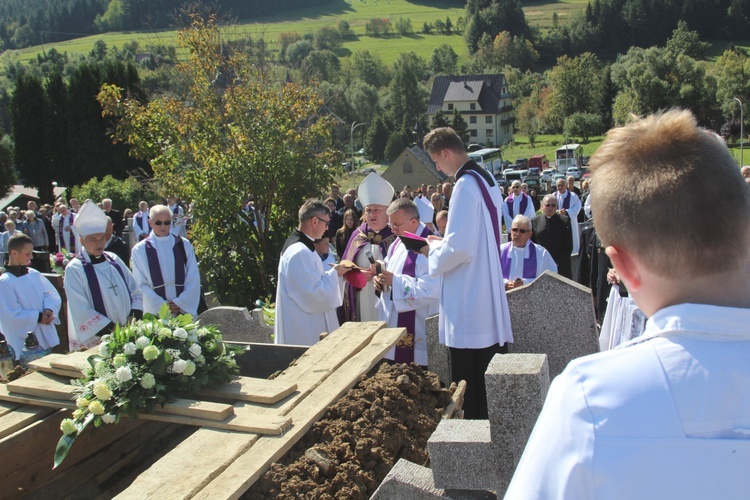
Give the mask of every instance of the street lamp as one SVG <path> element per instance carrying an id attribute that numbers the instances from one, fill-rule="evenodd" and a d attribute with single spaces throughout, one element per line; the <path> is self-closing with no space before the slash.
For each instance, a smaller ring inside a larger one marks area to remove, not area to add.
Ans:
<path id="1" fill-rule="evenodd" d="M 359 124 L 355 121 L 354 121 L 351 126 L 350 132 L 350 136 L 351 158 L 351 167 L 350 171 L 354 171 L 354 152 L 353 133 L 356 128 L 363 125 L 367 125 L 364 123 L 359 123 Z"/>
<path id="2" fill-rule="evenodd" d="M 740 167 L 744 166 L 743 150 L 744 136 L 744 129 L 743 110 L 743 106 L 742 102 L 739 98 L 735 97 L 733 99 L 739 103 L 740 109 L 740 153 L 741 151 Z"/>

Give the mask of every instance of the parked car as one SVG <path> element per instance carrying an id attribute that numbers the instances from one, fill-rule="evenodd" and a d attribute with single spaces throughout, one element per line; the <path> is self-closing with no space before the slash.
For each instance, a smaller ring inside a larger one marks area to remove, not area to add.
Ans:
<path id="1" fill-rule="evenodd" d="M 365 153 L 365 151 L 363 147 L 362 149 L 358 150 L 357 153 L 359 155 L 364 155 Z"/>
<path id="2" fill-rule="evenodd" d="M 468 145 L 467 150 L 469 152 L 477 151 L 483 149 L 483 145 L 477 143 L 473 143 Z"/>
<path id="3" fill-rule="evenodd" d="M 552 182 L 553 185 L 556 185 L 558 179 L 560 179 L 567 180 L 567 176 L 565 174 L 557 173 L 553 176 L 551 183 Z"/>
<path id="4" fill-rule="evenodd" d="M 574 177 L 575 180 L 580 180 L 582 175 L 580 168 L 576 167 L 569 167 L 567 170 L 566 175 Z"/>
<path id="5" fill-rule="evenodd" d="M 516 159 L 516 168 L 519 169 L 524 169 L 528 168 L 528 158 L 518 158 L 520 159 Z"/>
<path id="6" fill-rule="evenodd" d="M 377 173 L 377 171 L 373 168 L 365 168 L 361 170 L 361 173 L 364 174 Z"/>
<path id="7" fill-rule="evenodd" d="M 554 175 L 558 173 L 558 171 L 554 168 L 549 168 L 551 169 L 544 170 L 541 175 L 541 181 L 544 182 L 550 182 L 554 179 Z"/>

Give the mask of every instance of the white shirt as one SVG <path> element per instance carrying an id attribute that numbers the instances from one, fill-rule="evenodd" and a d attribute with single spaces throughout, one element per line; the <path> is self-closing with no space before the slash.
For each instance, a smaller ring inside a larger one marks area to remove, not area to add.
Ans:
<path id="1" fill-rule="evenodd" d="M 566 209 L 570 219 L 573 243 L 572 255 L 578 254 L 580 242 L 577 218 L 578 214 L 581 209 L 581 202 L 579 197 L 573 192 L 567 189 L 562 195 L 557 191 L 553 192 L 557 202 L 557 209 L 560 210 L 564 209 L 564 201 L 569 193 L 570 197 L 569 208 Z"/>
<path id="2" fill-rule="evenodd" d="M 619 348 L 573 360 L 554 381 L 506 495 L 510 499 L 614 499 L 618 498 L 745 499 L 750 491 L 750 397 L 750 310 L 706 305 L 682 304 L 659 310 L 648 322 L 643 336 Z"/>
<path id="3" fill-rule="evenodd" d="M 546 270 L 557 273 L 557 266 L 550 254 L 543 246 L 538 244 L 534 245 L 536 252 L 536 274 L 534 278 L 528 279 L 523 277 L 524 265 L 524 259 L 529 257 L 531 240 L 529 240 L 524 247 L 515 247 L 512 242 L 506 243 L 501 246 L 503 252 L 510 246 L 510 250 L 507 255 L 510 261 L 510 269 L 509 278 L 502 280 L 506 283 L 521 278 L 524 284 L 528 284 L 532 282 Z"/>
<path id="4" fill-rule="evenodd" d="M 93 345 L 97 339 L 95 335 L 111 322 L 120 325 L 125 324 L 132 309 L 143 310 L 143 299 L 132 273 L 120 258 L 113 253 L 104 252 L 118 264 L 125 277 L 125 282 L 115 267 L 107 261 L 93 265 L 98 279 L 106 314 L 102 315 L 94 309 L 93 299 L 82 261 L 78 258 L 72 259 L 65 270 L 64 287 L 67 298 L 70 351 Z M 82 249 L 82 257 L 90 261 L 88 254 Z"/>
<path id="5" fill-rule="evenodd" d="M 485 205 L 480 189 L 474 176 L 466 174 L 457 181 L 451 199 L 446 234 L 442 240 L 430 242 L 428 263 L 430 277 L 442 276 L 439 323 L 440 341 L 449 347 L 460 348 L 484 348 L 513 341 L 507 299 L 502 281 L 500 258 L 488 209 Z M 496 207 L 498 223 L 502 220 L 501 204 L 502 200 L 499 190 L 485 184 Z"/>
<path id="6" fill-rule="evenodd" d="M 143 295 L 143 313 L 157 314 L 162 305 L 171 300 L 184 312 L 196 317 L 200 298 L 200 275 L 193 247 L 187 239 L 182 238 L 187 260 L 185 272 L 184 287 L 182 292 L 178 297 L 176 286 L 174 252 L 173 247 L 176 241 L 172 234 L 160 238 L 153 233 L 147 238 L 134 246 L 131 255 L 133 274 L 137 284 Z M 156 293 L 151 275 L 146 252 L 146 244 L 150 240 L 156 250 L 164 284 L 166 300 Z"/>
<path id="7" fill-rule="evenodd" d="M 508 232 L 512 225 L 513 218 L 518 215 L 523 215 L 531 219 L 536 215 L 533 202 L 530 196 L 523 193 L 521 195 L 512 197 L 513 203 L 513 214 L 509 213 L 507 202 L 508 198 L 502 202 L 502 210 L 504 223 Z M 524 213 L 520 213 L 521 200 L 525 197 L 527 201 L 526 209 Z"/>
<path id="8" fill-rule="evenodd" d="M 28 332 L 33 332 L 42 348 L 46 349 L 59 345 L 59 339 L 55 325 L 60 324 L 59 313 L 62 301 L 60 295 L 48 279 L 34 269 L 28 268 L 28 274 L 18 277 L 6 272 L 0 276 L 0 329 L 5 336 L 8 343 L 15 351 L 16 359 L 19 359 Z M 54 313 L 55 317 L 52 324 L 44 325 L 38 322 L 39 316 L 45 309 L 49 309 Z"/>
<path id="9" fill-rule="evenodd" d="M 415 278 L 402 274 L 408 251 L 398 238 L 390 246 L 385 261 L 386 269 L 393 273 L 393 283 L 391 288 L 382 293 L 378 303 L 378 319 L 387 322 L 388 327 L 397 327 L 399 313 L 415 310 L 414 346 L 414 362 L 425 367 L 428 363 L 425 319 L 439 312 L 439 303 L 441 287 L 441 276 L 429 277 L 428 260 L 423 254 L 418 254 L 415 267 Z M 395 355 L 395 346 L 385 355 L 386 359 L 394 360 Z M 424 224 L 421 223 L 415 234 L 420 234 L 424 229 Z"/>
<path id="10" fill-rule="evenodd" d="M 363 322 L 366 321 L 374 321 L 378 320 L 378 313 L 377 308 L 378 298 L 376 295 L 373 281 L 369 280 L 362 289 L 356 292 L 357 321 Z M 374 244 L 367 242 L 363 246 L 359 251 L 355 260 L 355 264 L 363 268 L 369 268 L 371 265 L 366 255 L 367 250 L 371 251 L 375 260 L 381 260 L 385 257 L 382 253 L 380 245 Z"/>
<path id="11" fill-rule="evenodd" d="M 276 299 L 275 344 L 312 345 L 318 341 L 321 333 L 335 331 L 339 326 L 336 310 L 343 302 L 344 281 L 333 268 L 325 269 L 322 261 L 317 253 L 300 241 L 288 247 L 281 257 L 278 270 L 278 281 Z"/>

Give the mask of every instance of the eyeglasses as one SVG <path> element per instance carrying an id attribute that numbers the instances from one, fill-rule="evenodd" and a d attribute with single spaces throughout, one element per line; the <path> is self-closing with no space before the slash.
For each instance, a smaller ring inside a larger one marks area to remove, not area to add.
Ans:
<path id="1" fill-rule="evenodd" d="M 531 230 L 516 228 L 511 228 L 511 232 L 516 233 L 524 234 L 531 231 Z"/>
<path id="2" fill-rule="evenodd" d="M 555 204 L 544 204 L 545 207 L 557 207 L 557 205 Z"/>
<path id="3" fill-rule="evenodd" d="M 328 220 L 323 219 L 319 217 L 315 216 L 315 218 L 324 223 L 325 223 L 326 226 L 329 226 L 330 222 L 330 219 Z"/>
<path id="4" fill-rule="evenodd" d="M 171 223 L 171 221 L 153 220 L 152 219 L 153 224 L 157 226 L 168 225 L 172 224 Z"/>
<path id="5" fill-rule="evenodd" d="M 401 224 L 395 224 L 391 223 L 391 227 L 397 229 L 399 229 L 411 221 L 415 219 L 414 216 L 403 223 Z"/>

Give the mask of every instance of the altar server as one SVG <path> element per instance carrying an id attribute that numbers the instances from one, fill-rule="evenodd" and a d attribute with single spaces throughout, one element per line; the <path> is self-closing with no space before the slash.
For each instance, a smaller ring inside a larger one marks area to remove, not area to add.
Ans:
<path id="1" fill-rule="evenodd" d="M 677 109 L 655 114 L 610 131 L 590 162 L 594 182 L 590 188 L 598 235 L 628 292 L 648 319 L 643 335 L 615 349 L 573 360 L 553 382 L 505 497 L 511 499 L 609 499 L 613 498 L 744 499 L 750 490 L 750 403 L 750 279 L 750 194 L 724 141 L 700 129 L 692 112 Z"/>
<path id="2" fill-rule="evenodd" d="M 342 303 L 344 282 L 342 276 L 347 270 L 340 264 L 326 267 L 315 249 L 314 241 L 322 238 L 330 221 L 330 209 L 322 202 L 315 200 L 307 200 L 298 211 L 299 226 L 285 243 L 279 264 L 276 300 L 275 344 L 312 345 L 318 341 L 321 333 L 330 333 L 339 327 L 336 309 Z"/>
<path id="3" fill-rule="evenodd" d="M 484 419 L 488 418 L 484 376 L 487 367 L 494 354 L 507 352 L 507 343 L 513 341 L 507 300 L 501 277 L 500 253 L 501 239 L 501 193 L 491 175 L 469 158 L 463 142 L 453 129 L 445 126 L 433 130 L 424 139 L 425 149 L 441 171 L 457 180 L 450 202 L 447 227 L 443 238 L 430 237 L 429 252 L 429 272 L 431 276 L 442 276 L 439 325 L 440 341 L 450 348 L 452 377 L 454 381 L 467 380 L 464 410 L 467 418 Z"/>
<path id="4" fill-rule="evenodd" d="M 150 210 L 150 225 L 153 231 L 148 237 L 134 246 L 131 255 L 134 277 L 143 296 L 143 309 L 145 313 L 157 314 L 163 304 L 167 304 L 173 314 L 186 313 L 196 317 L 200 299 L 200 275 L 193 247 L 187 239 L 170 233 L 170 225 L 173 218 L 171 209 L 164 205 L 155 205 Z"/>
<path id="5" fill-rule="evenodd" d="M 130 271 L 123 261 L 115 254 L 104 251 L 108 238 L 106 232 L 108 218 L 100 208 L 89 199 L 81 207 L 75 221 L 75 228 L 83 248 L 65 269 L 64 286 L 67 297 L 70 351 L 96 345 L 102 335 L 109 333 L 118 325 L 124 325 L 130 317 L 141 318 L 143 306 L 142 296 Z"/>
<path id="6" fill-rule="evenodd" d="M 389 327 L 403 327 L 407 329 L 407 336 L 386 354 L 386 358 L 401 363 L 409 363 L 413 362 L 426 367 L 428 362 L 425 319 L 438 313 L 440 293 L 440 277 L 429 277 L 427 257 L 413 250 L 408 250 L 401 240 L 397 239 L 389 248 L 382 273 L 374 278 L 375 285 L 381 292 L 378 305 L 379 319 L 387 322 Z M 424 215 L 418 206 L 420 202 L 400 198 L 391 203 L 387 210 L 391 227 L 396 237 L 408 232 L 425 238 L 433 233 L 420 219 L 420 215 Z"/>
<path id="7" fill-rule="evenodd" d="M 557 266 L 548 251 L 542 245 L 536 245 L 530 241 L 532 234 L 532 227 L 531 220 L 523 215 L 518 215 L 513 220 L 510 231 L 512 241 L 502 245 L 501 250 L 501 266 L 506 290 L 531 283 L 546 270 L 557 273 Z"/>
<path id="8" fill-rule="evenodd" d="M 19 359 L 28 332 L 33 332 L 42 348 L 49 349 L 59 344 L 59 339 L 55 325 L 60 323 L 58 317 L 61 304 L 61 297 L 49 280 L 37 271 L 29 266 L 33 250 L 33 242 L 29 236 L 19 232 L 8 239 L 9 262 L 0 278 L 0 330 L 5 336 L 7 341 L 15 351 L 16 359 Z"/>
<path id="9" fill-rule="evenodd" d="M 361 267 L 368 268 L 371 264 L 368 256 L 370 251 L 373 260 L 382 260 L 385 256 L 390 245 L 397 239 L 388 225 L 388 218 L 386 211 L 394 196 L 393 186 L 376 173 L 370 173 L 359 186 L 359 198 L 364 206 L 364 221 L 352 234 L 342 259 L 350 260 Z M 346 319 L 352 321 L 373 321 L 378 319 L 378 313 L 376 307 L 378 299 L 376 295 L 371 273 L 365 273 L 368 279 L 361 288 L 348 282 L 344 305 L 346 312 Z"/>

